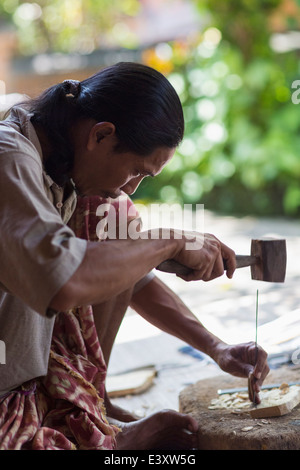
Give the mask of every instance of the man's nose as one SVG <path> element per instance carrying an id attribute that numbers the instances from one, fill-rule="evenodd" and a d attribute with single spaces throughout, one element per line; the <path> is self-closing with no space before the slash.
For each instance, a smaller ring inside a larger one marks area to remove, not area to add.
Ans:
<path id="1" fill-rule="evenodd" d="M 142 180 L 143 180 L 144 176 L 141 176 L 133 178 L 122 187 L 122 191 L 126 193 L 127 195 L 131 195 L 135 192 Z"/>

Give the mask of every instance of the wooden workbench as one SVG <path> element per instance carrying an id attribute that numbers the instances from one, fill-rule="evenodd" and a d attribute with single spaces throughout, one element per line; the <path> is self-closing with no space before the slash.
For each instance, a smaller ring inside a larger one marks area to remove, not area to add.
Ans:
<path id="1" fill-rule="evenodd" d="M 185 388 L 179 395 L 179 408 L 181 412 L 190 414 L 199 422 L 199 441 L 198 448 L 205 450 L 300 450 L 300 404 L 288 414 L 283 416 L 264 419 L 254 419 L 244 412 L 236 413 L 231 409 L 218 409 L 212 410 L 208 409 L 211 399 L 218 396 L 216 391 L 223 389 L 247 386 L 247 381 L 226 374 L 217 377 L 198 381 L 198 382 Z M 270 372 L 264 383 L 279 383 L 300 380 L 300 370 L 293 370 L 287 367 Z"/>

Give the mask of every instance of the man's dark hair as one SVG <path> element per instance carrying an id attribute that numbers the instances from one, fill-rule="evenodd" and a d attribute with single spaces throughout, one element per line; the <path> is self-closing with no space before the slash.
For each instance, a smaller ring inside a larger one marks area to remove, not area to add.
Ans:
<path id="1" fill-rule="evenodd" d="M 145 65 L 129 62 L 122 62 L 103 69 L 81 82 L 66 81 L 49 88 L 38 97 L 24 104 L 27 110 L 32 113 L 31 122 L 40 126 L 49 140 L 52 149 L 51 154 L 45 163 L 45 169 L 57 184 L 63 185 L 68 179 L 73 165 L 74 152 L 73 144 L 70 138 L 70 129 L 80 118 L 91 118 L 99 122 L 110 122 L 115 125 L 117 141 L 116 151 L 121 152 L 129 151 L 141 156 L 147 156 L 159 147 L 177 148 L 183 137 L 184 123 L 182 108 L 178 95 L 168 80 L 159 72 Z"/>

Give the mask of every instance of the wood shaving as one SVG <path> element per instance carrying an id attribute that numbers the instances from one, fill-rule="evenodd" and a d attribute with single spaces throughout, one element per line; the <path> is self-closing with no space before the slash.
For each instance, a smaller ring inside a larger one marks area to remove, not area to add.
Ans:
<path id="1" fill-rule="evenodd" d="M 231 394 L 225 394 L 221 395 L 217 398 L 212 399 L 208 408 L 212 410 L 215 409 L 228 409 L 235 410 L 235 412 L 242 410 L 244 411 L 249 410 L 253 407 L 253 403 L 249 399 L 249 397 L 247 393 L 236 392 Z M 263 407 L 273 406 L 279 405 L 285 402 L 287 394 L 294 393 L 298 393 L 299 389 L 298 385 L 290 386 L 286 383 L 282 383 L 280 387 L 261 391 L 260 394 L 261 403 L 257 406 L 258 408 Z"/>
<path id="2" fill-rule="evenodd" d="M 291 399 L 293 396 L 297 396 L 299 392 L 299 388 L 297 385 L 289 386 L 286 383 L 285 386 L 268 390 L 264 390 L 260 395 L 261 399 L 261 404 L 258 405 L 257 408 L 261 408 L 265 407 L 276 406 L 286 403 L 286 401 Z"/>
<path id="3" fill-rule="evenodd" d="M 253 404 L 249 401 L 248 394 L 244 394 L 240 393 L 236 392 L 238 393 L 228 394 L 224 394 L 217 398 L 212 399 L 210 404 L 208 408 L 211 409 L 223 409 L 225 408 L 230 409 L 234 409 L 238 410 L 244 408 L 250 408 Z"/>
<path id="4" fill-rule="evenodd" d="M 253 429 L 253 426 L 247 426 L 249 427 L 245 427 L 241 429 L 241 431 L 246 432 L 247 432 Z"/>
<path id="5" fill-rule="evenodd" d="M 284 383 L 278 388 L 280 389 L 282 394 L 285 394 L 289 392 L 289 385 L 285 383 Z"/>
<path id="6" fill-rule="evenodd" d="M 286 383 L 282 383 L 279 388 L 282 390 L 283 389 L 289 388 L 289 385 Z"/>

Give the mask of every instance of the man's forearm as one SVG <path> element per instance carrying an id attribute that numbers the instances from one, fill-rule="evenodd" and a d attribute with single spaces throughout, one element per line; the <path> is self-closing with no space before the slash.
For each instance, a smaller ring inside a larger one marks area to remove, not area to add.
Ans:
<path id="1" fill-rule="evenodd" d="M 171 335 L 175 336 L 208 355 L 217 361 L 217 352 L 219 344 L 224 344 L 221 340 L 207 330 L 196 317 L 175 293 L 159 279 L 156 277 L 133 296 L 131 304 L 132 308 L 144 318 L 152 324 Z"/>
<path id="2" fill-rule="evenodd" d="M 49 307 L 55 310 L 66 310 L 77 305 L 96 304 L 103 302 L 131 287 L 155 267 L 167 259 L 172 259 L 190 268 L 189 274 L 180 277 L 188 281 L 197 280 L 209 281 L 224 274 L 224 258 L 227 265 L 227 276 L 232 277 L 236 264 L 234 252 L 223 244 L 211 234 L 199 234 L 161 228 L 152 230 L 144 233 L 136 240 L 111 240 L 104 242 L 88 242 L 87 251 L 83 261 L 69 281 L 59 290 L 50 303 Z M 191 234 L 193 238 L 193 249 L 185 245 L 190 238 Z"/>
<path id="3" fill-rule="evenodd" d="M 140 239 L 136 240 L 121 240 L 102 242 L 88 242 L 86 254 L 83 261 L 77 270 L 68 282 L 62 288 L 52 300 L 50 307 L 56 310 L 66 310 L 77 305 L 96 304 L 103 302 L 131 287 L 161 262 L 170 257 L 171 258 L 175 255 L 178 248 L 178 241 L 170 239 Z"/>

